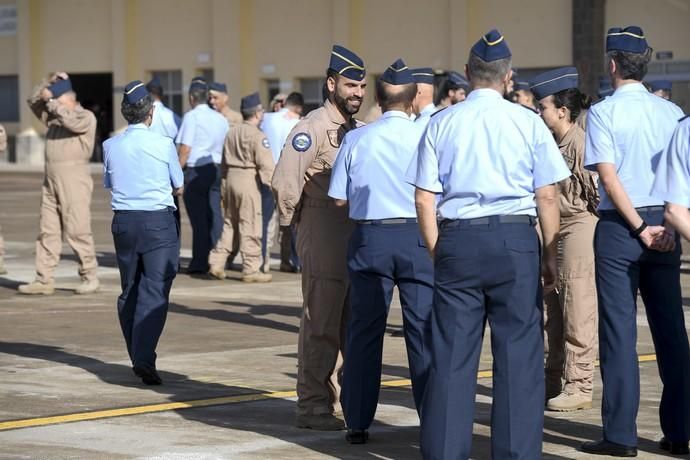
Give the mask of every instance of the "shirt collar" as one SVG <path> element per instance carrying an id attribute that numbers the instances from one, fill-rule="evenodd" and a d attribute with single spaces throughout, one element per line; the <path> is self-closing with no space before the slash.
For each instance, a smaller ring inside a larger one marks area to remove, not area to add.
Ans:
<path id="1" fill-rule="evenodd" d="M 131 130 L 144 129 L 148 129 L 150 128 L 143 123 L 137 123 L 135 124 L 129 124 L 127 128 L 127 131 Z"/>
<path id="2" fill-rule="evenodd" d="M 570 144 L 573 140 L 576 131 L 578 126 L 577 123 L 573 123 L 573 124 L 570 128 L 566 133 L 561 141 L 558 144 L 558 148 L 562 148 Z"/>
<path id="3" fill-rule="evenodd" d="M 467 97 L 467 100 L 471 100 L 473 99 L 487 97 L 485 98 L 499 99 L 503 99 L 503 95 L 502 95 L 497 91 L 493 89 L 489 88 L 478 88 L 471 91 Z"/>
<path id="4" fill-rule="evenodd" d="M 634 83 L 630 83 L 623 85 L 619 87 L 615 90 L 614 94 L 618 94 L 632 92 L 641 92 L 648 93 L 648 92 L 644 85 L 638 81 Z"/>
<path id="5" fill-rule="evenodd" d="M 380 119 L 393 118 L 403 118 L 407 120 L 410 120 L 409 116 L 404 112 L 396 110 L 385 111 L 381 116 Z"/>
<path id="6" fill-rule="evenodd" d="M 340 125 L 347 123 L 347 120 L 343 116 L 336 106 L 330 100 L 326 100 L 324 104 L 324 108 L 325 108 L 331 121 Z"/>

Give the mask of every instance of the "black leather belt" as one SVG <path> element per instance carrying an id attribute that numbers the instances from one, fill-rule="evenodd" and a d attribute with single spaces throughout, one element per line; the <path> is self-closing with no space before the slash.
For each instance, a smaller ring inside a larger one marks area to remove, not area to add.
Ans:
<path id="1" fill-rule="evenodd" d="M 417 223 L 417 218 L 391 218 L 390 219 L 370 220 L 358 220 L 355 222 L 359 224 L 370 225 L 389 225 L 400 224 Z"/>
<path id="2" fill-rule="evenodd" d="M 501 216 L 491 216 L 469 219 L 445 219 L 441 221 L 441 226 L 445 227 L 472 226 L 488 225 L 497 223 L 504 224 L 525 224 L 534 225 L 536 222 L 536 218 L 528 215 L 505 215 Z"/>

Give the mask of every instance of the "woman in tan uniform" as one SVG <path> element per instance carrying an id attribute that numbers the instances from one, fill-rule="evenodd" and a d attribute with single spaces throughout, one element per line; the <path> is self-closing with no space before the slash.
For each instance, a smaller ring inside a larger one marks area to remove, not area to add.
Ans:
<path id="1" fill-rule="evenodd" d="M 590 106 L 590 99 L 578 90 L 578 75 L 575 67 L 566 67 L 540 74 L 530 84 L 530 88 L 539 101 L 542 118 L 553 133 L 565 160 L 572 173 L 571 178 L 558 183 L 561 215 L 559 241 L 559 278 L 556 290 L 545 296 L 545 329 L 547 354 L 545 367 L 546 383 L 546 409 L 557 411 L 568 411 L 591 408 L 592 400 L 594 362 L 596 358 L 597 306 L 594 265 L 593 238 L 597 220 L 596 209 L 598 203 L 597 176 L 583 167 L 585 132 L 577 122 L 578 116 Z"/>

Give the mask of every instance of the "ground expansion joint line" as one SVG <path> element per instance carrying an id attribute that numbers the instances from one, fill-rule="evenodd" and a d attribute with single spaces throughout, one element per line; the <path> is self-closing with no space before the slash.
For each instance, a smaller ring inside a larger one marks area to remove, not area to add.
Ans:
<path id="1" fill-rule="evenodd" d="M 197 399 L 108 409 L 32 418 L 4 421 L 0 422 L 0 431 L 55 425 L 68 423 L 156 413 L 239 403 L 263 401 L 274 399 L 291 399 L 297 396 L 295 390 L 287 390 L 283 391 L 261 391 L 253 393 Z M 408 379 L 383 380 L 380 385 L 384 389 L 389 389 L 410 386 L 412 382 Z M 643 363 L 656 361 L 656 356 L 652 354 L 638 355 L 639 362 Z M 494 373 L 490 370 L 483 370 L 478 372 L 478 379 L 484 379 L 491 378 Z M 600 365 L 597 360 L 596 365 Z"/>

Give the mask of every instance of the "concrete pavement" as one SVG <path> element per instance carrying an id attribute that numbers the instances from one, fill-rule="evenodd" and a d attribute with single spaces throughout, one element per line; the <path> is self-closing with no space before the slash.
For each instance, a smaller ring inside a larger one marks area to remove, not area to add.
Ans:
<path id="1" fill-rule="evenodd" d="M 418 421 L 410 393 L 403 339 L 387 336 L 384 355 L 384 384 L 376 422 L 367 445 L 351 446 L 344 442 L 344 433 L 326 433 L 295 429 L 293 425 L 297 338 L 301 300 L 299 275 L 274 273 L 274 283 L 259 286 L 241 284 L 239 271 L 229 271 L 230 279 L 221 282 L 179 274 L 173 288 L 168 321 L 159 348 L 159 366 L 165 385 L 145 388 L 132 373 L 117 320 L 115 303 L 120 287 L 109 228 L 112 214 L 96 168 L 93 213 L 93 226 L 99 258 L 102 289 L 97 295 L 77 296 L 71 292 L 79 282 L 74 256 L 66 245 L 56 278 L 58 293 L 51 297 L 24 297 L 16 294 L 16 285 L 32 280 L 34 243 L 37 232 L 41 176 L 40 171 L 0 170 L 0 224 L 6 240 L 8 274 L 0 277 L 0 459 L 130 459 L 222 459 L 419 458 Z M 568 414 L 545 413 L 544 458 L 588 458 L 575 450 L 581 441 L 600 437 L 600 378 L 596 376 L 595 409 Z M 654 442 L 660 438 L 657 409 L 661 389 L 643 308 L 639 314 L 642 391 L 639 420 L 640 458 L 665 458 Z M 490 372 L 482 372 L 479 381 L 475 420 L 473 458 L 490 458 L 490 419 L 491 385 Z M 183 211 L 183 255 L 189 255 L 191 231 Z M 491 371 L 489 344 L 485 343 L 480 369 Z M 402 324 L 397 300 L 388 319 L 391 325 Z M 690 292 L 690 277 L 683 275 L 684 292 Z M 690 325 L 690 310 L 686 309 L 686 322 Z"/>

